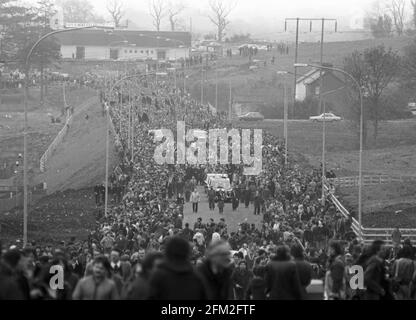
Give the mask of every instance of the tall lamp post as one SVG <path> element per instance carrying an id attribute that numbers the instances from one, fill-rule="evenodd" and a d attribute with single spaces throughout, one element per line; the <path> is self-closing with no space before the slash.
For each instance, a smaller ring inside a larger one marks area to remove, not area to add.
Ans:
<path id="1" fill-rule="evenodd" d="M 288 164 L 288 105 L 287 86 L 284 78 L 283 84 L 284 96 L 284 130 L 285 150 L 285 166 L 289 165 Z M 277 74 L 280 75 L 284 75 L 282 76 L 289 74 L 289 72 L 285 71 L 278 71 Z"/>
<path id="2" fill-rule="evenodd" d="M 327 66 L 310 64 L 301 63 L 297 63 L 294 67 L 309 67 L 316 68 L 322 70 L 326 70 L 335 71 L 343 74 L 353 81 L 358 90 L 360 102 L 360 138 L 359 161 L 359 179 L 358 212 L 358 216 L 360 227 L 360 235 L 362 238 L 362 202 L 363 180 L 363 174 L 362 170 L 363 162 L 363 140 L 364 118 L 363 95 L 362 89 L 358 81 L 351 74 L 344 70 L 340 68 L 331 67 Z M 325 173 L 323 171 L 323 176 L 322 187 L 324 191 Z M 324 120 L 325 123 L 325 117 Z"/>
<path id="3" fill-rule="evenodd" d="M 72 28 L 57 30 L 48 33 L 39 38 L 35 43 L 30 49 L 26 57 L 25 62 L 25 70 L 24 93 L 24 143 L 23 150 L 24 148 L 23 157 L 23 191 L 24 195 L 23 216 L 23 246 L 25 247 L 27 244 L 27 233 L 28 211 L 28 174 L 27 151 L 27 140 L 28 118 L 28 97 L 29 83 L 30 63 L 30 59 L 32 54 L 42 41 L 55 35 L 61 33 L 71 32 L 86 29 L 113 29 L 113 28 L 90 26 L 85 26 L 87 27 Z"/>

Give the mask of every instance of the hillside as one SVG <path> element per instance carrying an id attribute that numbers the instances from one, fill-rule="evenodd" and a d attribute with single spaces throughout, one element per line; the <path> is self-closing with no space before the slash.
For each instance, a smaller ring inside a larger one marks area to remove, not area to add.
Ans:
<path id="1" fill-rule="evenodd" d="M 63 142 L 54 153 L 47 165 L 47 169 L 45 173 L 40 175 L 36 178 L 37 182 L 46 182 L 48 187 L 48 194 L 69 189 L 80 189 L 90 187 L 96 184 L 103 182 L 105 175 L 105 138 L 106 122 L 96 96 L 88 100 L 78 108 L 71 126 L 68 133 Z M 110 151 L 111 163 L 115 162 L 116 156 L 112 149 Z M 109 146 L 113 146 L 113 141 L 111 138 Z M 88 114 L 88 120 L 85 118 Z"/>
<path id="2" fill-rule="evenodd" d="M 242 57 L 238 56 L 238 46 L 234 45 L 232 48 L 235 53 L 232 58 L 224 58 L 219 63 L 217 79 L 216 70 L 212 68 L 205 74 L 204 99 L 214 105 L 215 103 L 215 84 L 218 80 L 219 86 L 219 108 L 222 110 L 228 110 L 229 98 L 229 88 L 231 84 L 234 100 L 256 100 L 270 107 L 276 107 L 277 101 L 282 101 L 282 90 L 277 90 L 279 83 L 286 82 L 291 91 L 293 84 L 293 75 L 277 76 L 276 71 L 293 71 L 294 57 L 294 46 L 292 43 L 289 47 L 289 55 L 281 55 L 275 50 L 271 52 L 260 51 L 254 59 L 262 61 L 266 61 L 267 65 L 259 64 L 261 66 L 255 71 L 250 71 L 248 67 L 249 57 Z M 325 43 L 324 52 L 324 61 L 338 66 L 342 65 L 343 59 L 348 55 L 357 50 L 360 51 L 376 46 L 383 45 L 401 53 L 404 47 L 415 39 L 412 37 L 404 36 L 402 37 L 380 39 L 371 39 L 356 41 L 330 42 Z M 320 58 L 320 42 L 305 42 L 299 44 L 299 54 L 298 61 L 306 63 L 318 63 Z M 197 71 L 191 74 L 192 81 L 188 81 L 188 88 L 195 99 L 200 100 L 201 94 L 201 72 Z M 309 70 L 305 68 L 298 70 L 299 74 L 305 73 Z M 275 64 L 271 64 L 271 60 L 273 56 L 276 58 Z"/>

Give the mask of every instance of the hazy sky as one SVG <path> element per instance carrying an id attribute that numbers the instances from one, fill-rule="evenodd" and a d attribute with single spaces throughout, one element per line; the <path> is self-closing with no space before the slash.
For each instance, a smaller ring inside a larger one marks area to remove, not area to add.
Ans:
<path id="1" fill-rule="evenodd" d="M 337 18 L 339 21 L 339 30 L 349 28 L 354 24 L 353 21 L 359 21 L 368 9 L 376 0 L 223 0 L 236 2 L 236 6 L 230 17 L 231 23 L 230 28 L 235 32 L 251 32 L 259 34 L 283 29 L 284 25 L 283 21 L 285 17 L 296 17 L 319 18 L 323 17 L 332 18 Z M 207 18 L 207 14 L 209 10 L 208 4 L 209 0 L 165 0 L 175 3 L 179 2 L 185 4 L 187 9 L 180 15 L 183 20 L 183 25 L 189 26 L 190 17 L 192 17 L 194 32 L 206 32 L 214 28 Z M 124 1 L 126 10 L 126 18 L 133 22 L 139 28 L 152 29 L 152 21 L 149 15 L 149 0 L 120 0 Z M 108 18 L 106 7 L 107 0 L 89 0 L 94 6 L 97 13 Z M 169 23 L 166 18 L 162 25 L 162 29 L 169 30 Z M 34 3 L 38 0 L 22 0 Z"/>
<path id="2" fill-rule="evenodd" d="M 249 17 L 263 17 L 270 19 L 282 17 L 286 16 L 311 15 L 318 17 L 326 15 L 342 16 L 346 14 L 353 14 L 361 11 L 375 0 L 236 0 L 237 4 L 235 9 L 232 14 L 233 18 L 251 19 Z M 127 6 L 142 11 L 148 11 L 148 0 L 124 0 Z M 182 0 L 181 3 L 186 3 L 187 7 L 199 9 L 204 12 L 207 8 L 208 0 Z M 104 12 L 106 0 L 90 0 L 99 11 Z"/>

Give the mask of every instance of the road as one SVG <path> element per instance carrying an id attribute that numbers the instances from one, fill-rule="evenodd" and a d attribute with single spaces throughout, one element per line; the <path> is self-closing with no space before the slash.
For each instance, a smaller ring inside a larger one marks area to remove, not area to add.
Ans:
<path id="1" fill-rule="evenodd" d="M 214 211 L 209 211 L 208 199 L 203 187 L 199 187 L 198 191 L 201 197 L 201 201 L 199 204 L 199 209 L 197 214 L 192 212 L 192 203 L 187 203 L 184 208 L 184 223 L 189 223 L 191 229 L 199 217 L 202 217 L 203 223 L 207 223 L 211 217 L 217 224 L 221 218 L 224 218 L 228 228 L 229 233 L 237 231 L 240 223 L 245 221 L 246 218 L 248 223 L 252 224 L 254 223 L 257 227 L 261 227 L 262 216 L 254 216 L 254 207 L 252 203 L 248 209 L 245 208 L 244 204 L 240 204 L 239 208 L 235 211 L 232 210 L 231 203 L 226 203 L 224 209 L 224 213 L 220 215 L 217 206 Z"/>

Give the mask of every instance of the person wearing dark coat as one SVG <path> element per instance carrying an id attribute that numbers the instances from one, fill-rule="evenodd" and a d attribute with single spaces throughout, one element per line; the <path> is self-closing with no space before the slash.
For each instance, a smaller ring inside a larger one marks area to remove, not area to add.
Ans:
<path id="1" fill-rule="evenodd" d="M 25 296 L 19 285 L 19 284 L 11 268 L 4 264 L 0 264 L 0 300 L 24 300 Z"/>
<path id="2" fill-rule="evenodd" d="M 193 235 L 193 231 L 189 228 L 189 223 L 185 223 L 185 227 L 181 232 L 181 237 L 190 242 L 192 242 Z"/>
<path id="3" fill-rule="evenodd" d="M 267 266 L 265 279 L 266 283 L 266 291 L 269 295 L 269 300 L 300 300 L 304 299 L 302 287 L 296 265 L 291 259 L 289 252 L 289 248 L 286 246 L 279 246 L 273 259 Z"/>
<path id="4" fill-rule="evenodd" d="M 261 266 L 260 266 L 253 268 L 253 275 L 254 275 L 249 284 L 246 294 L 246 300 L 262 300 L 260 301 L 266 300 L 266 284 L 264 278 L 265 271 L 265 267 Z"/>
<path id="5" fill-rule="evenodd" d="M 232 277 L 234 288 L 234 292 L 236 300 L 243 300 L 245 299 L 247 290 L 252 277 L 252 272 L 247 269 L 247 265 L 245 261 L 244 260 L 239 262 L 238 266 L 234 271 Z"/>
<path id="6" fill-rule="evenodd" d="M 8 275 L 13 280 L 11 284 L 6 281 L 6 287 L 8 286 L 10 290 L 13 290 L 16 295 L 24 300 L 30 300 L 30 291 L 29 282 L 20 266 L 20 262 L 23 257 L 22 253 L 17 250 L 10 250 L 4 254 L 3 259 L 3 268 L 4 274 Z M 13 285 L 17 285 L 17 288 Z M 1 286 L 0 290 L 2 290 Z"/>
<path id="7" fill-rule="evenodd" d="M 152 252 L 147 254 L 143 261 L 141 265 L 141 271 L 137 272 L 136 276 L 131 284 L 128 285 L 125 291 L 124 298 L 127 300 L 148 300 L 150 296 L 150 287 L 149 280 L 152 273 L 163 260 L 163 254 L 159 252 Z M 136 265 L 136 270 L 140 270 L 140 265 Z"/>
<path id="8" fill-rule="evenodd" d="M 372 245 L 370 249 L 371 253 L 370 257 L 365 264 L 364 280 L 364 284 L 367 289 L 366 290 L 364 297 L 365 300 L 379 300 L 383 299 L 387 292 L 386 288 L 384 286 L 385 271 L 384 264 L 382 256 L 384 252 L 383 248 L 384 244 L 382 241 L 375 240 Z"/>
<path id="9" fill-rule="evenodd" d="M 167 243 L 165 251 L 165 260 L 160 264 L 158 268 L 153 274 L 150 279 L 150 300 L 206 300 L 206 295 L 204 286 L 202 280 L 194 270 L 190 262 L 191 253 L 191 249 L 187 241 L 179 237 L 173 237 Z"/>
<path id="10" fill-rule="evenodd" d="M 296 244 L 292 246 L 291 250 L 291 254 L 294 259 L 299 276 L 300 282 L 301 285 L 303 290 L 303 294 L 306 295 L 307 293 L 306 289 L 311 283 L 313 270 L 311 264 L 307 261 L 305 261 L 304 256 L 303 248 L 298 244 Z"/>
<path id="11" fill-rule="evenodd" d="M 254 199 L 254 215 L 260 215 L 261 206 L 262 198 L 259 191 L 256 191 L 256 193 Z"/>
<path id="12" fill-rule="evenodd" d="M 234 212 L 238 207 L 239 205 L 239 199 L 236 191 L 234 190 L 233 189 L 232 196 L 232 208 Z"/>
<path id="13" fill-rule="evenodd" d="M 250 203 L 251 192 L 249 188 L 248 189 L 248 186 L 244 192 L 244 198 L 245 208 L 248 208 Z"/>
<path id="14" fill-rule="evenodd" d="M 230 256 L 230 248 L 228 243 L 222 240 L 220 240 L 210 244 L 207 250 L 207 258 L 198 268 L 198 272 L 203 280 L 208 300 L 233 300 L 233 293 L 232 272 Z"/>

